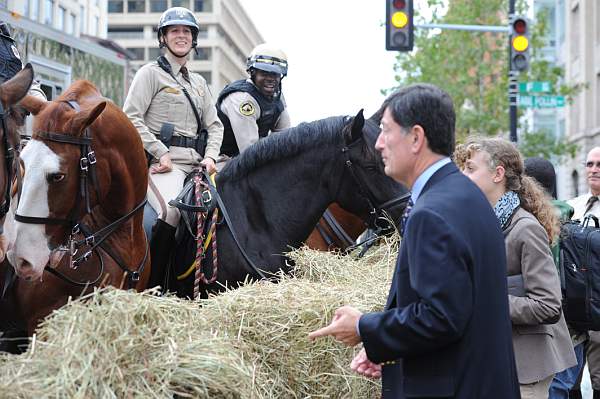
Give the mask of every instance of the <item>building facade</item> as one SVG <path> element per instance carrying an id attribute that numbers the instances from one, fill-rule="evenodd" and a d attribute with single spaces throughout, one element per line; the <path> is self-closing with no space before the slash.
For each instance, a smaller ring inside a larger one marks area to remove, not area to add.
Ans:
<path id="1" fill-rule="evenodd" d="M 12 12 L 25 17 L 31 20 L 71 35 L 78 37 L 82 35 L 86 35 L 106 38 L 107 24 L 106 0 L 5 0 L 6 4 L 6 8 Z"/>
<path id="2" fill-rule="evenodd" d="M 573 102 L 565 108 L 566 118 L 565 131 L 570 140 L 579 146 L 579 151 L 575 159 L 560 167 L 558 179 L 562 198 L 569 198 L 588 191 L 584 167 L 585 158 L 590 149 L 595 146 L 600 146 L 600 0 L 557 0 L 557 12 L 562 12 L 565 20 L 564 42 L 559 50 L 563 55 L 564 63 L 566 70 L 566 80 L 571 84 L 580 83 L 585 85 Z"/>
<path id="3" fill-rule="evenodd" d="M 243 8 L 238 0 L 108 0 L 108 38 L 113 40 L 133 54 L 132 66 L 135 71 L 142 65 L 156 59 L 161 53 L 157 39 L 157 25 L 161 15 L 168 8 L 174 6 L 185 7 L 193 11 L 200 26 L 197 49 L 197 54 L 191 53 L 188 69 L 201 74 L 209 84 L 214 95 L 230 82 L 246 76 L 245 70 L 246 59 L 253 48 L 264 40 Z"/>

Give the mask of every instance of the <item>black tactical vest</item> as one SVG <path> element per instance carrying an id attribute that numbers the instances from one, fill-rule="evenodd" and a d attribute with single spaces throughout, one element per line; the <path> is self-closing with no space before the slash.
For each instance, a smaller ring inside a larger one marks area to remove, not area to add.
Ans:
<path id="1" fill-rule="evenodd" d="M 3 33 L 0 33 L 0 82 L 3 82 L 11 78 L 22 69 L 22 63 L 14 41 L 11 37 Z"/>
<path id="2" fill-rule="evenodd" d="M 220 152 L 231 157 L 239 155 L 239 150 L 229 118 L 222 112 L 221 107 L 223 99 L 232 93 L 240 91 L 249 93 L 257 102 L 260 108 L 260 117 L 257 122 L 259 137 L 262 138 L 266 137 L 269 133 L 273 129 L 285 107 L 280 96 L 270 99 L 262 94 L 255 85 L 245 80 L 238 80 L 226 86 L 219 95 L 216 105 L 218 115 L 224 126 L 224 134 Z"/>

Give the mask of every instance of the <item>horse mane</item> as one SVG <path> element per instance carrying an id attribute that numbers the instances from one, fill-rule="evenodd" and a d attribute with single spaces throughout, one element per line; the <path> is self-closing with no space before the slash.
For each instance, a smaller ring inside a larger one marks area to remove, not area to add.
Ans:
<path id="1" fill-rule="evenodd" d="M 252 171 L 262 166 L 281 159 L 292 157 L 306 150 L 337 142 L 342 136 L 342 129 L 346 122 L 346 117 L 338 116 L 315 121 L 302 123 L 297 126 L 270 135 L 254 144 L 237 156 L 230 160 L 219 174 L 220 178 L 228 180 L 235 180 L 245 177 Z"/>

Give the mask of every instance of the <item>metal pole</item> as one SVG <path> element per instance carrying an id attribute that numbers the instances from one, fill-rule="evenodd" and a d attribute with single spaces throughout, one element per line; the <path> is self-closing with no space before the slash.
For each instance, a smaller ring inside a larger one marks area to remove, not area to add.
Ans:
<path id="1" fill-rule="evenodd" d="M 509 64 L 508 69 L 508 78 L 509 88 L 508 92 L 509 108 L 509 115 L 510 141 L 515 143 L 518 141 L 517 132 L 517 90 L 518 92 L 517 83 L 517 72 L 512 69 L 511 54 L 512 32 L 509 31 L 508 60 Z M 509 0 L 509 25 L 512 24 L 515 12 L 515 0 Z"/>

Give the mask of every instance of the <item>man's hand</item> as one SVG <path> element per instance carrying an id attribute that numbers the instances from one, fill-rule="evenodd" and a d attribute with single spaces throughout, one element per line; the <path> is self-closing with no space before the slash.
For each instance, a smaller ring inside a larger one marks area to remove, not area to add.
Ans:
<path id="1" fill-rule="evenodd" d="M 381 377 L 381 365 L 371 362 L 367 356 L 364 347 L 355 357 L 352 361 L 350 365 L 351 369 L 357 373 L 366 377 L 376 379 Z"/>
<path id="2" fill-rule="evenodd" d="M 169 172 L 173 169 L 171 160 L 170 155 L 169 153 L 166 153 L 160 157 L 158 164 L 154 163 L 156 164 L 151 165 L 150 169 L 150 173 L 152 174 L 157 173 L 164 173 Z"/>
<path id="3" fill-rule="evenodd" d="M 361 342 L 361 338 L 358 334 L 357 327 L 358 320 L 362 314 L 359 310 L 349 306 L 344 306 L 335 311 L 334 319 L 329 326 L 324 327 L 309 334 L 309 338 L 313 340 L 320 337 L 332 335 L 336 340 L 340 341 L 349 346 L 354 346 Z"/>
<path id="4" fill-rule="evenodd" d="M 199 163 L 204 166 L 209 175 L 211 175 L 216 172 L 216 166 L 215 162 L 212 158 L 208 157 L 206 157 Z"/>

